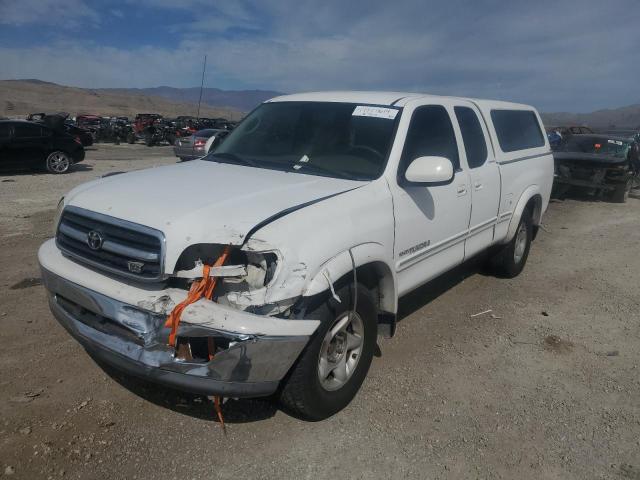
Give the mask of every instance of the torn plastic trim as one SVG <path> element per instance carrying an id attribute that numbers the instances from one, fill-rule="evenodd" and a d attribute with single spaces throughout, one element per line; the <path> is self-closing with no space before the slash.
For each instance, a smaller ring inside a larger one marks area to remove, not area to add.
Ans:
<path id="1" fill-rule="evenodd" d="M 247 269 L 245 265 L 225 265 L 221 266 L 211 266 L 209 272 L 209 277 L 239 277 L 247 275 Z M 182 270 L 178 271 L 173 275 L 177 278 L 193 279 L 202 278 L 204 264 L 200 263 L 193 268 L 188 270 Z"/>

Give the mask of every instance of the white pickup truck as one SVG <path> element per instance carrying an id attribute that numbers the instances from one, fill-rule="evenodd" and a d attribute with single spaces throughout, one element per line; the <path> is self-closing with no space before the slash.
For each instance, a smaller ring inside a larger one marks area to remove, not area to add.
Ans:
<path id="1" fill-rule="evenodd" d="M 81 185 L 61 199 L 56 216 L 55 237 L 40 247 L 39 259 L 52 313 L 92 356 L 122 370 L 185 391 L 224 397 L 256 397 L 278 393 L 284 405 L 304 418 L 322 419 L 344 408 L 358 391 L 370 367 L 378 335 L 393 335 L 399 297 L 479 253 L 489 251 L 488 261 L 499 275 L 513 277 L 523 270 L 535 231 L 547 207 L 553 180 L 553 159 L 538 113 L 531 106 L 501 102 L 394 92 L 329 92 L 288 95 L 270 100 L 257 108 L 211 153 L 196 161 L 112 176 Z"/>

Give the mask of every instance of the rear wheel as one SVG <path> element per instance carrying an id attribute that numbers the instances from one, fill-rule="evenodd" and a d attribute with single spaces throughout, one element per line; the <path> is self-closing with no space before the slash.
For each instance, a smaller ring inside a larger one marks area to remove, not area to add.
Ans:
<path id="1" fill-rule="evenodd" d="M 625 183 L 618 186 L 616 188 L 611 195 L 611 201 L 617 203 L 625 203 L 629 196 L 633 182 L 634 181 L 630 178 Z"/>
<path id="2" fill-rule="evenodd" d="M 308 314 L 308 318 L 320 319 L 321 323 L 311 340 L 292 369 L 281 392 L 281 402 L 295 414 L 309 420 L 322 420 L 338 412 L 347 406 L 357 393 L 364 380 L 371 364 L 377 336 L 377 309 L 368 291 L 364 286 L 358 285 L 356 312 L 352 312 L 353 284 L 337 289 L 341 304 L 331 297 Z"/>
<path id="3" fill-rule="evenodd" d="M 132 144 L 134 144 L 136 139 L 134 133 L 129 133 L 127 136 L 126 141 L 127 139 L 127 143 Z"/>
<path id="4" fill-rule="evenodd" d="M 533 233 L 533 227 L 530 209 L 526 209 L 523 213 L 514 237 L 510 242 L 503 246 L 490 258 L 489 263 L 491 270 L 497 275 L 502 277 L 511 278 L 515 277 L 521 273 L 526 263 L 530 249 Z"/>
<path id="5" fill-rule="evenodd" d="M 46 168 L 49 173 L 57 174 L 61 174 L 66 173 L 69 169 L 72 163 L 70 156 L 66 153 L 61 151 L 56 151 L 49 154 L 46 160 Z"/>

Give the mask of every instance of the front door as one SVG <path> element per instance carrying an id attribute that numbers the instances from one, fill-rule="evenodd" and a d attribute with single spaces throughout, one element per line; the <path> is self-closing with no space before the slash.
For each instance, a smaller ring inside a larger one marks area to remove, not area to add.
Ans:
<path id="1" fill-rule="evenodd" d="M 416 107 L 412 114 L 399 166 L 397 184 L 392 185 L 396 231 L 394 254 L 398 276 L 399 294 L 404 294 L 457 264 L 464 260 L 464 243 L 468 229 L 471 207 L 470 181 L 468 171 L 461 165 L 458 144 L 450 115 L 453 111 L 444 105 L 425 105 Z M 453 181 L 445 185 L 429 186 L 416 186 L 403 184 L 404 172 L 412 160 L 422 156 L 441 156 L 451 160 L 455 172 Z"/>

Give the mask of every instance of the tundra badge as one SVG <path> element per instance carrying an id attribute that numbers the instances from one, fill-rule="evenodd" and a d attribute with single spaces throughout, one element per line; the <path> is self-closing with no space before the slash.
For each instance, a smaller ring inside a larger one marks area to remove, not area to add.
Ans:
<path id="1" fill-rule="evenodd" d="M 129 261 L 127 262 L 128 270 L 132 273 L 138 274 L 142 273 L 142 270 L 144 266 L 144 263 L 140 262 L 133 261 Z"/>

